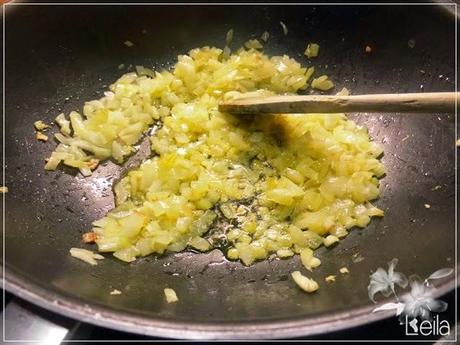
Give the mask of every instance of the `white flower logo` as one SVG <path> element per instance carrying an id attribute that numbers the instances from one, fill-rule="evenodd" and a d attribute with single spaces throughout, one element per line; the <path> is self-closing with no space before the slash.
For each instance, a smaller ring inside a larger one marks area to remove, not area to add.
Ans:
<path id="1" fill-rule="evenodd" d="M 428 284 L 428 279 L 422 282 L 418 276 L 412 276 L 408 279 L 410 280 L 411 292 L 401 297 L 404 305 L 403 314 L 413 318 L 421 317 L 419 318 L 426 320 L 430 319 L 431 312 L 444 312 L 447 308 L 447 303 L 441 300 L 437 300 L 432 297 L 433 292 L 436 291 L 434 287 Z M 451 270 L 449 274 L 453 271 Z"/>
<path id="2" fill-rule="evenodd" d="M 392 294 L 396 295 L 395 290 L 395 284 L 396 284 L 403 288 L 407 287 L 408 281 L 406 277 L 403 273 L 393 271 L 398 262 L 398 258 L 393 258 L 388 264 L 388 272 L 380 267 L 370 276 L 370 283 L 368 289 L 369 298 L 375 303 L 374 296 L 377 292 L 381 292 L 385 297 L 389 297 Z"/>
<path id="3" fill-rule="evenodd" d="M 437 289 L 429 283 L 431 280 L 440 279 L 448 276 L 453 273 L 453 269 L 449 268 L 444 268 L 436 271 L 423 281 L 417 275 L 412 275 L 408 280 L 404 274 L 400 272 L 395 272 L 395 268 L 399 260 L 395 258 L 388 263 L 388 272 L 379 267 L 375 272 L 370 275 L 370 282 L 368 286 L 368 290 L 369 298 L 375 303 L 374 297 L 376 293 L 381 292 L 385 297 L 389 297 L 392 293 L 396 298 L 396 302 L 387 303 L 373 310 L 375 312 L 386 310 L 396 310 L 396 315 L 400 317 L 400 322 L 406 316 L 413 319 L 418 318 L 426 320 L 430 318 L 432 312 L 444 312 L 447 308 L 447 303 L 441 300 L 437 300 L 433 298 L 433 292 Z M 402 302 L 400 302 L 395 290 L 395 285 L 405 288 L 409 283 L 411 291 L 401 297 Z"/>

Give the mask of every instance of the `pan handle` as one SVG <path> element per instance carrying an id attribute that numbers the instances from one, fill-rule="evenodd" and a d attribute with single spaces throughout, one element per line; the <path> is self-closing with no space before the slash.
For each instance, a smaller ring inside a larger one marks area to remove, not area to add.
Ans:
<path id="1" fill-rule="evenodd" d="M 33 341 L 38 343 L 55 345 L 60 344 L 64 340 L 69 338 L 79 326 L 79 322 L 69 319 L 40 308 L 17 298 L 13 298 L 5 307 L 2 313 L 2 320 L 5 320 L 1 324 L 2 332 L 5 340 L 26 343 Z"/>

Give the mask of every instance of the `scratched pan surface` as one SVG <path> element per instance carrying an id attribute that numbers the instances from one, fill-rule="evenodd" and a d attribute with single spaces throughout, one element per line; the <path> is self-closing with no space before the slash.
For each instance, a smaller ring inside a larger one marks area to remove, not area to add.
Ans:
<path id="1" fill-rule="evenodd" d="M 153 66 L 158 69 L 170 66 L 178 54 L 203 45 L 223 46 L 225 34 L 232 27 L 235 31 L 234 47 L 266 30 L 271 34 L 265 51 L 270 54 L 287 54 L 308 65 L 303 53 L 307 42 L 319 42 L 321 49 L 320 56 L 313 61 L 319 74 L 326 73 L 336 82 L 336 90 L 346 87 L 354 93 L 444 91 L 454 91 L 454 19 L 447 11 L 431 6 L 180 6 L 118 7 L 114 6 L 8 6 L 6 13 L 6 122 L 5 126 L 6 184 L 10 190 L 5 197 L 6 287 L 12 292 L 52 310 L 93 323 L 133 332 L 170 337 L 266 338 L 311 335 L 370 322 L 388 314 L 370 314 L 373 305 L 366 296 L 369 273 L 395 257 L 399 258 L 399 270 L 425 277 L 440 267 L 454 267 L 455 128 L 453 115 L 350 114 L 361 124 L 367 126 L 373 139 L 383 145 L 387 174 L 381 181 L 381 198 L 375 203 L 387 213 L 383 219 L 375 219 L 365 230 L 355 230 L 335 248 L 318 250 L 322 265 L 310 275 L 321 283 L 321 289 L 312 296 L 301 292 L 288 277 L 289 272 L 302 267 L 297 259 L 264 261 L 247 268 L 236 262 L 228 262 L 218 250 L 203 254 L 187 253 L 145 258 L 127 265 L 109 256 L 95 268 L 69 257 L 68 248 L 81 246 L 81 234 L 89 229 L 92 221 L 101 217 L 113 207 L 111 185 L 128 167 L 138 165 L 142 155 L 121 167 L 109 162 L 99 167 L 92 177 L 83 178 L 69 170 L 45 172 L 42 165 L 56 143 L 39 143 L 34 138 L 33 122 L 40 119 L 50 123 L 58 113 L 81 109 L 84 101 L 99 98 L 108 85 L 133 65 Z M 324 276 L 337 273 L 341 266 L 347 266 L 351 273 L 330 284 L 323 283 Z M 174 288 L 181 300 L 167 306 L 162 291 L 167 286 Z M 439 281 L 439 294 L 454 287 L 453 278 Z M 281 32 L 280 19 L 289 27 L 287 37 Z M 362 52 L 367 44 L 373 47 L 372 55 Z M 115 288 L 124 292 L 113 297 L 108 293 Z M 122 43 L 127 39 L 135 44 L 129 48 Z M 119 71 L 120 63 L 127 67 Z"/>

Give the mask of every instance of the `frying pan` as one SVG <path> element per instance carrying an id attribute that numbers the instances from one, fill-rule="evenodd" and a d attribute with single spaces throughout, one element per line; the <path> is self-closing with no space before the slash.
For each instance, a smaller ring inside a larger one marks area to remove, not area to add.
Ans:
<path id="1" fill-rule="evenodd" d="M 231 28 L 235 30 L 233 48 L 267 30 L 271 36 L 265 50 L 269 54 L 288 54 L 305 64 L 309 63 L 302 54 L 308 41 L 318 42 L 321 47 L 320 56 L 313 61 L 318 74 L 327 73 L 336 83 L 336 90 L 346 87 L 354 93 L 437 91 L 453 91 L 455 87 L 455 19 L 446 6 L 361 6 L 261 5 L 190 6 L 180 5 L 122 6 L 18 6 L 8 5 L 6 9 L 5 104 L 5 182 L 10 191 L 5 195 L 4 275 L 8 291 L 53 311 L 95 324 L 143 334 L 180 338 L 275 338 L 312 335 L 359 325 L 390 316 L 386 313 L 370 313 L 374 306 L 367 294 L 370 273 L 394 258 L 399 258 L 398 271 L 425 277 L 441 267 L 455 267 L 455 118 L 453 114 L 349 114 L 360 124 L 368 127 L 371 137 L 383 146 L 387 174 L 381 181 L 381 196 L 376 205 L 385 210 L 385 218 L 373 220 L 365 229 L 355 230 L 335 248 L 317 250 L 323 264 L 310 275 L 322 284 L 320 290 L 311 296 L 300 291 L 288 277 L 291 271 L 302 268 L 297 256 L 288 260 L 267 260 L 246 268 L 238 262 L 228 262 L 218 250 L 202 254 L 190 252 L 143 258 L 130 264 L 120 262 L 109 255 L 95 268 L 69 256 L 70 247 L 82 247 L 81 234 L 91 228 L 91 222 L 101 217 L 113 207 L 112 183 L 149 154 L 148 144 L 142 144 L 139 153 L 122 166 L 107 161 L 88 179 L 66 169 L 50 172 L 43 171 L 44 160 L 55 147 L 55 142 L 41 143 L 34 139 L 33 122 L 40 119 L 50 123 L 58 113 L 81 109 L 84 101 L 98 98 L 117 77 L 139 64 L 159 69 L 171 67 L 177 55 L 195 47 L 210 45 L 223 46 L 226 32 Z M 436 281 L 439 296 L 454 288 L 456 280 L 451 277 Z M 181 300 L 168 306 L 162 293 L 165 287 L 173 287 Z M 347 266 L 351 274 L 339 276 L 334 284 L 325 284 L 323 278 Z M 288 26 L 288 35 L 283 35 L 280 20 Z M 115 288 L 124 293 L 114 296 L 108 293 Z M 373 48 L 371 55 L 364 52 L 366 44 Z M 135 44 L 131 48 L 123 44 L 127 39 Z"/>

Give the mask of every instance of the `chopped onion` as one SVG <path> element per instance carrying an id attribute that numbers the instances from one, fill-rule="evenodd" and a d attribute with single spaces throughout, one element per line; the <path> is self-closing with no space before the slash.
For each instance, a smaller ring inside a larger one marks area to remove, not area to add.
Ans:
<path id="1" fill-rule="evenodd" d="M 256 39 L 250 39 L 252 40 L 248 40 L 245 44 L 245 47 L 249 49 L 262 49 L 263 47 L 261 43 Z"/>
<path id="2" fill-rule="evenodd" d="M 280 20 L 280 24 L 282 28 L 284 35 L 287 35 L 288 33 L 288 29 L 285 23 L 281 21 Z"/>
<path id="3" fill-rule="evenodd" d="M 308 278 L 304 276 L 298 271 L 295 271 L 291 273 L 291 275 L 296 284 L 303 290 L 308 293 L 312 293 L 318 290 L 319 286 L 317 282 L 312 279 Z"/>
<path id="4" fill-rule="evenodd" d="M 331 283 L 335 282 L 336 278 L 336 276 L 334 275 L 330 275 L 326 277 L 325 280 L 326 282 Z"/>
<path id="5" fill-rule="evenodd" d="M 71 256 L 81 260 L 91 265 L 97 265 L 97 261 L 95 260 L 99 260 L 104 259 L 104 257 L 89 250 L 84 249 L 80 248 L 71 248 L 70 251 Z"/>
<path id="6" fill-rule="evenodd" d="M 67 136 L 71 136 L 70 121 L 66 119 L 64 113 L 62 113 L 58 115 L 55 120 L 58 125 L 59 125 L 61 133 Z"/>
<path id="7" fill-rule="evenodd" d="M 343 267 L 339 269 L 339 272 L 343 274 L 348 274 L 349 272 L 348 268 L 347 267 Z"/>
<path id="8" fill-rule="evenodd" d="M 48 141 L 48 136 L 47 136 L 41 132 L 37 132 L 36 134 L 36 138 L 37 140 L 45 142 Z"/>
<path id="9" fill-rule="evenodd" d="M 232 29 L 231 29 L 227 32 L 226 37 L 226 46 L 230 46 L 231 43 L 233 39 L 234 30 Z"/>
<path id="10" fill-rule="evenodd" d="M 346 88 L 345 87 L 337 93 L 337 95 L 342 96 L 346 96 L 350 95 L 350 91 Z"/>
<path id="11" fill-rule="evenodd" d="M 45 130 L 50 127 L 50 126 L 46 124 L 41 120 L 37 120 L 39 121 L 34 122 L 34 126 L 37 131 L 41 131 Z"/>
<path id="12" fill-rule="evenodd" d="M 334 87 L 334 85 L 332 81 L 330 81 L 326 75 L 323 75 L 319 77 L 314 79 L 313 80 L 311 84 L 312 87 L 318 89 L 326 91 Z"/>
<path id="13" fill-rule="evenodd" d="M 327 248 L 328 247 L 338 242 L 339 242 L 339 238 L 336 236 L 332 235 L 328 235 L 324 240 L 324 244 Z"/>
<path id="14" fill-rule="evenodd" d="M 136 144 L 155 122 L 161 122 L 150 135 L 152 157 L 127 173 L 114 187 L 116 207 L 92 225 L 99 251 L 110 252 L 118 259 L 129 262 L 154 253 L 177 252 L 190 248 L 205 252 L 225 242 L 227 258 L 250 265 L 273 254 L 283 259 L 299 253 L 303 265 L 310 271 L 322 263 L 313 254 L 313 250 L 324 244 L 329 245 L 346 235 L 349 228 L 366 226 L 372 217 L 384 215 L 382 211 L 369 203 L 379 195 L 379 178 L 385 171 L 379 159 L 383 149 L 370 139 L 366 129 L 358 126 L 343 114 L 280 114 L 276 116 L 257 116 L 252 120 L 218 112 L 218 105 L 222 100 L 280 94 L 293 94 L 308 87 L 308 82 L 314 72 L 314 67 L 306 68 L 287 55 L 270 57 L 255 49 L 240 49 L 233 53 L 210 47 L 204 47 L 179 56 L 173 70 L 154 72 L 138 65 L 135 73 L 128 73 L 120 77 L 100 99 L 86 102 L 82 112 L 71 112 L 67 119 L 62 113 L 55 119 L 62 130 L 54 136 L 59 142 L 44 168 L 52 171 L 62 164 L 78 169 L 85 176 L 90 175 L 100 162 L 111 158 L 120 164 L 137 149 Z M 314 87 L 327 87 L 327 76 L 322 76 L 312 81 Z"/>
<path id="15" fill-rule="evenodd" d="M 316 57 L 318 55 L 319 51 L 319 45 L 315 43 L 309 43 L 304 53 L 308 58 Z"/>
<path id="16" fill-rule="evenodd" d="M 313 251 L 309 248 L 304 248 L 300 251 L 300 255 L 301 261 L 304 267 L 310 271 L 314 268 L 318 267 L 321 263 L 321 261 L 317 258 L 313 256 Z"/>
<path id="17" fill-rule="evenodd" d="M 269 38 L 270 35 L 269 34 L 266 30 L 261 36 L 261 40 L 265 42 L 267 42 Z"/>
<path id="18" fill-rule="evenodd" d="M 165 288 L 164 291 L 165 296 L 167 303 L 174 303 L 178 301 L 179 300 L 175 291 L 171 288 Z"/>
<path id="19" fill-rule="evenodd" d="M 136 73 L 140 76 L 144 76 L 142 75 L 148 76 L 152 78 L 155 78 L 156 75 L 154 71 L 150 69 L 143 66 L 136 66 Z"/>

